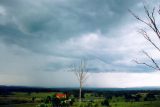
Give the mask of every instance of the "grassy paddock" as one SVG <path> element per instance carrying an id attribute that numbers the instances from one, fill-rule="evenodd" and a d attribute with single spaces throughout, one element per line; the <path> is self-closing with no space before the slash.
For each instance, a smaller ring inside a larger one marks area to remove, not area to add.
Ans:
<path id="1" fill-rule="evenodd" d="M 12 93 L 10 94 L 12 95 L 5 95 L 7 96 L 0 95 L 0 107 L 37 107 L 35 106 L 42 102 L 46 97 L 49 96 L 56 94 L 52 92 L 53 93 L 48 92 L 32 93 L 18 92 L 14 92 Z M 32 100 L 32 97 L 36 97 L 35 101 L 33 104 Z"/>
<path id="2" fill-rule="evenodd" d="M 0 105 L 0 107 L 36 107 L 38 105 L 35 103 L 33 104 L 17 104 L 5 105 Z"/>
<path id="3" fill-rule="evenodd" d="M 160 107 L 160 101 L 144 101 L 142 102 L 120 102 L 110 103 L 111 105 L 111 107 Z"/>
<path id="4" fill-rule="evenodd" d="M 52 92 L 45 92 L 33 93 L 29 93 L 15 92 L 10 95 L 4 96 L 0 96 L 0 103 L 1 103 L 0 107 L 38 107 L 36 106 L 40 104 L 45 102 L 41 101 L 48 96 L 52 96 L 56 93 Z M 109 101 L 110 107 L 160 107 L 160 100 L 158 99 L 155 101 L 148 101 L 132 102 L 125 102 L 125 101 L 124 97 L 117 97 L 113 96 Z M 75 102 L 74 102 L 72 107 L 106 107 L 101 105 L 101 104 L 104 100 L 104 98 L 102 97 L 96 97 L 90 94 L 86 94 L 85 96 L 85 100 L 87 101 L 81 102 L 81 106 L 79 106 L 79 104 L 78 99 L 75 99 Z M 92 103 L 90 102 L 89 101 L 90 98 L 92 98 L 95 100 Z M 36 99 L 34 103 L 32 101 L 32 97 L 36 97 Z M 143 95 L 142 99 L 144 97 Z M 49 105 L 48 107 L 50 107 Z M 18 102 L 15 102 L 16 101 Z M 23 102 L 24 101 L 26 102 Z M 21 103 L 18 103 L 19 102 Z M 3 104 L 4 103 L 6 104 Z"/>

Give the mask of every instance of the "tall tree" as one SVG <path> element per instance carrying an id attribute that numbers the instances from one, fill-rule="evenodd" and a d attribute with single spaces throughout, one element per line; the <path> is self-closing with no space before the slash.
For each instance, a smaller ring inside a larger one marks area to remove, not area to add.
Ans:
<path id="1" fill-rule="evenodd" d="M 81 102 L 82 89 L 84 84 L 88 78 L 88 71 L 86 67 L 87 64 L 85 60 L 81 60 L 80 64 L 77 66 L 74 65 L 73 68 L 73 72 L 74 70 L 75 76 L 76 76 L 79 83 L 79 102 Z"/>
<path id="2" fill-rule="evenodd" d="M 158 17 L 155 18 L 156 14 L 159 15 L 160 15 L 160 7 L 158 8 L 153 7 L 150 12 L 149 8 L 146 8 L 148 7 L 144 4 L 143 6 L 145 14 L 146 14 L 146 19 L 143 19 L 130 10 L 129 10 L 132 15 L 139 21 L 146 25 L 153 33 L 152 35 L 148 33 L 148 31 L 143 28 L 141 29 L 140 30 L 141 35 L 157 50 L 158 50 L 159 53 L 160 51 L 160 46 L 158 46 L 158 43 L 160 43 L 160 32 L 157 21 L 159 20 L 155 19 Z M 153 69 L 158 70 L 160 71 L 160 66 L 154 58 L 146 51 L 142 51 L 145 56 L 150 60 L 152 64 L 151 64 L 144 62 L 140 62 L 136 60 L 134 60 L 137 64 L 141 64 L 149 67 Z M 158 42 L 152 39 L 154 38 L 154 37 L 158 39 Z"/>

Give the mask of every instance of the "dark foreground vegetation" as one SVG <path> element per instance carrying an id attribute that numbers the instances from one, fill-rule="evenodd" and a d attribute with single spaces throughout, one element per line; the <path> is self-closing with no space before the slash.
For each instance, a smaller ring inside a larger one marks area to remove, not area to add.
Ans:
<path id="1" fill-rule="evenodd" d="M 80 104 L 78 98 L 79 94 L 78 89 L 74 88 L 41 88 L 21 87 L 14 87 L 0 86 L 0 107 L 160 107 L 160 90 L 156 89 L 151 90 L 147 89 L 96 89 L 97 88 L 84 89 L 82 92 L 82 101 Z"/>

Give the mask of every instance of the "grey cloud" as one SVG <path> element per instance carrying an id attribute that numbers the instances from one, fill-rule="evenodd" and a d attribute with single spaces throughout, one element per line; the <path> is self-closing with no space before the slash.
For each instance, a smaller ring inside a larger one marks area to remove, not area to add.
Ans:
<path id="1" fill-rule="evenodd" d="M 100 0 L 102 1 L 96 0 L 76 0 L 78 1 L 72 0 L 67 1 L 63 0 L 33 0 L 29 0 L 25 1 L 21 0 L 16 0 L 12 1 L 8 0 L 0 0 L 0 5 L 5 9 L 6 14 L 0 16 L 1 21 L 0 26 L 0 38 L 3 42 L 3 43 L 9 47 L 13 45 L 16 45 L 34 53 L 38 54 L 43 54 L 44 56 L 48 56 L 63 57 L 68 58 L 73 61 L 59 60 L 61 59 L 54 59 L 58 61 L 53 63 L 50 61 L 46 62 L 43 69 L 52 71 L 51 70 L 55 71 L 66 67 L 71 64 L 76 62 L 78 58 L 86 58 L 92 60 L 91 65 L 97 67 L 91 67 L 90 69 L 99 71 L 100 70 L 104 70 L 108 71 L 116 66 L 120 69 L 120 68 L 121 64 L 117 65 L 112 64 L 114 61 L 123 59 L 125 53 L 119 54 L 112 54 L 112 50 L 104 51 L 103 52 L 102 48 L 117 48 L 111 46 L 110 47 L 111 43 L 105 43 L 104 41 L 98 42 L 97 46 L 92 47 L 96 49 L 86 49 L 81 40 L 75 41 L 79 44 L 74 43 L 70 45 L 70 40 L 75 40 L 76 38 L 80 38 L 85 35 L 99 31 L 102 37 L 104 36 L 106 38 L 99 38 L 102 39 L 106 39 L 107 37 L 111 38 L 113 36 L 119 37 L 124 36 L 117 34 L 119 30 L 117 26 L 124 27 L 120 24 L 126 19 L 125 15 L 129 13 L 127 9 L 136 6 L 139 1 L 137 0 L 132 1 L 124 0 Z M 92 64 L 96 58 L 107 65 L 101 64 L 100 65 Z M 68 61 L 68 65 L 63 63 Z M 114 32 L 112 33 L 106 34 L 109 32 Z M 105 69 L 98 69 L 103 67 Z M 124 66 L 122 69 L 128 66 Z M 127 21 L 124 23 L 128 23 Z"/>
<path id="2" fill-rule="evenodd" d="M 1 25 L 1 36 L 7 40 L 5 41 L 12 43 L 17 44 L 21 46 L 29 48 L 34 48 L 31 50 L 38 50 L 38 48 L 40 48 L 38 52 L 44 49 L 45 44 L 50 42 L 63 41 L 70 38 L 77 36 L 79 36 L 82 34 L 97 31 L 95 30 L 99 30 L 102 32 L 107 32 L 112 26 L 116 26 L 115 24 L 119 23 L 119 21 L 127 11 L 126 11 L 128 7 L 132 5 L 132 3 L 136 3 L 138 1 L 129 2 L 126 0 L 122 1 L 118 0 L 119 1 L 108 0 L 110 1 L 102 0 L 103 1 L 95 0 L 94 2 L 90 0 L 91 1 L 77 0 L 79 1 L 69 0 L 67 2 L 63 1 L 59 2 L 55 0 L 51 1 L 50 0 L 44 1 L 43 0 L 37 1 L 28 0 L 26 1 L 17 0 L 13 1 L 3 0 L 1 2 L 0 0 L 1 5 L 5 8 L 8 16 L 6 16 L 11 18 L 3 20 L 10 20 L 9 23 L 5 24 L 6 25 Z"/>
<path id="3" fill-rule="evenodd" d="M 0 70 L 0 74 L 13 78 L 21 75 L 22 78 L 15 79 L 14 84 L 16 83 L 33 85 L 37 84 L 44 85 L 51 80 L 53 75 L 53 81 L 58 86 L 67 84 L 62 83 L 67 80 L 65 74 L 67 74 L 69 78 L 74 76 L 71 72 L 63 72 L 68 70 L 72 64 L 78 64 L 81 59 L 86 59 L 88 63 L 87 64 L 88 70 L 95 73 L 106 72 L 143 72 L 151 72 L 152 70 L 143 66 L 137 65 L 130 62 L 134 57 L 142 58 L 142 62 L 147 60 L 136 53 L 143 48 L 146 48 L 144 42 L 138 35 L 135 30 L 137 22 L 133 21 L 133 17 L 129 15 L 128 8 L 130 8 L 141 14 L 140 8 L 142 8 L 139 0 L 131 0 L 133 1 L 125 0 L 13 0 L 0 0 Z M 57 76 L 62 74 L 60 73 L 64 73 L 63 77 L 65 78 L 60 80 Z M 3 81 L 9 84 L 9 82 L 3 78 Z M 19 80 L 22 79 L 23 83 Z M 69 82 L 73 80 L 73 77 Z M 51 83 L 47 84 L 51 86 Z"/>

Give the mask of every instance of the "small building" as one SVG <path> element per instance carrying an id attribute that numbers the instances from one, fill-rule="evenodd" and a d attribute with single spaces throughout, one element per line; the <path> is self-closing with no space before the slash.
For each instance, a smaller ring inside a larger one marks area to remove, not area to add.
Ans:
<path id="1" fill-rule="evenodd" d="M 56 96 L 56 98 L 63 99 L 61 98 L 66 98 L 66 94 L 61 93 L 57 93 Z"/>

